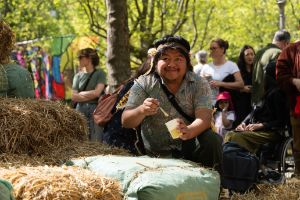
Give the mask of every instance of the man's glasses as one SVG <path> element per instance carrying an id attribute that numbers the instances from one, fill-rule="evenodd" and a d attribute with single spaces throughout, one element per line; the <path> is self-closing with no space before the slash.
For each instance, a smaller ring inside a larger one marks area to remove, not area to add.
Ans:
<path id="1" fill-rule="evenodd" d="M 209 49 L 210 51 L 214 51 L 220 47 L 210 47 Z"/>

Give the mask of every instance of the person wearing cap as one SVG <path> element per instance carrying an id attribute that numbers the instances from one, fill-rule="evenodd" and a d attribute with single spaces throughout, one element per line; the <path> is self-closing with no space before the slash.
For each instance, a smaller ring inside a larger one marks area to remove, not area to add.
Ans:
<path id="1" fill-rule="evenodd" d="M 216 129 L 216 132 L 223 138 L 228 130 L 230 130 L 235 119 L 235 113 L 233 107 L 233 105 L 230 93 L 226 91 L 222 92 L 217 96 L 216 106 L 215 104 L 215 107 L 216 111 L 214 113 L 214 125 Z"/>
<path id="2" fill-rule="evenodd" d="M 79 63 L 81 70 L 75 75 L 73 79 L 72 92 L 72 101 L 77 102 L 76 109 L 77 110 L 84 114 L 87 119 L 89 131 L 89 139 L 92 141 L 102 141 L 103 132 L 103 128 L 94 123 L 93 116 L 93 112 L 97 106 L 98 100 L 101 94 L 105 87 L 106 83 L 106 76 L 104 72 L 100 69 L 96 69 L 99 63 L 99 57 L 96 50 L 91 48 L 86 48 L 79 51 L 78 55 Z"/>
<path id="3" fill-rule="evenodd" d="M 228 42 L 220 38 L 218 38 L 211 41 L 210 48 L 210 56 L 212 57 L 213 61 L 207 65 L 202 68 L 201 72 L 201 76 L 207 78 L 211 87 L 212 91 L 212 104 L 214 105 L 216 101 L 216 98 L 219 93 L 220 89 L 227 90 L 225 91 L 232 90 L 239 90 L 244 87 L 244 83 L 239 69 L 236 63 L 226 59 L 226 52 L 229 47 Z M 232 77 L 232 81 L 225 81 L 224 79 L 228 77 Z"/>
<path id="4" fill-rule="evenodd" d="M 131 88 L 125 110 L 122 115 L 122 123 L 124 127 L 131 128 L 141 127 L 141 134 L 147 155 L 157 157 L 182 158 L 194 161 L 208 167 L 213 167 L 221 172 L 222 146 L 222 142 L 220 136 L 210 131 L 212 116 L 211 91 L 207 81 L 193 73 L 189 55 L 190 49 L 190 43 L 180 36 L 167 35 L 154 43 L 156 50 L 150 69 L 146 74 L 139 77 Z M 168 131 L 165 123 L 176 118 L 176 126 L 181 134 L 178 139 L 173 139 Z M 176 103 L 187 116 L 183 116 L 169 99 L 169 97 L 174 96 Z M 167 95 L 163 87 L 167 89 L 171 95 Z"/>
<path id="5" fill-rule="evenodd" d="M 205 50 L 201 50 L 195 54 L 195 57 L 197 61 L 197 65 L 194 66 L 193 70 L 196 74 L 200 76 L 201 72 L 202 69 L 205 64 L 206 66 L 207 60 L 207 52 Z"/>
<path id="6" fill-rule="evenodd" d="M 268 44 L 257 52 L 254 61 L 254 65 L 252 79 L 252 94 L 251 101 L 253 105 L 259 104 L 260 100 L 261 101 L 264 94 L 264 87 L 265 69 L 269 62 L 274 61 L 276 61 L 282 49 L 286 47 L 289 44 L 291 37 L 289 32 L 285 30 L 278 30 L 274 35 L 272 43 Z"/>
<path id="7" fill-rule="evenodd" d="M 293 176 L 300 179 L 300 42 L 297 42 L 290 45 L 282 51 L 277 61 L 276 67 L 277 79 L 279 85 L 287 94 L 289 98 L 290 110 L 290 119 L 292 128 L 293 138 L 293 153 L 295 164 L 295 168 Z"/>
<path id="8" fill-rule="evenodd" d="M 29 71 L 17 64 L 12 62 L 10 58 L 11 53 L 14 47 L 15 41 L 15 35 L 8 24 L 7 24 L 2 20 L 0 20 L 0 97 L 25 98 L 35 98 L 34 90 L 34 86 L 32 78 Z"/>
<path id="9" fill-rule="evenodd" d="M 262 98 L 263 100 L 261 104 L 254 107 L 252 111 L 244 120 L 235 130 L 234 132 L 228 132 L 225 136 L 224 142 L 232 141 L 238 144 L 246 149 L 250 152 L 255 154 L 259 149 L 261 145 L 268 143 L 276 143 L 282 140 L 282 136 L 280 134 L 281 131 L 285 129 L 288 124 L 289 118 L 289 111 L 285 93 L 279 88 L 276 82 L 275 75 L 275 69 L 276 63 L 272 62 L 267 65 L 266 70 L 264 89 L 265 93 Z"/>

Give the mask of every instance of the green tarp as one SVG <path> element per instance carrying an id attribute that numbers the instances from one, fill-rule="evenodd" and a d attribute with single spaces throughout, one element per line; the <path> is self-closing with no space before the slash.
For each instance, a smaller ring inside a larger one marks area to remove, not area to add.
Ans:
<path id="1" fill-rule="evenodd" d="M 51 46 L 51 54 L 54 56 L 59 56 L 66 51 L 67 47 L 68 47 L 75 37 L 76 36 L 66 36 L 62 37 L 58 37 L 54 38 Z"/>
<path id="2" fill-rule="evenodd" d="M 182 160 L 174 159 L 163 159 L 144 157 L 107 156 L 96 156 L 78 160 L 73 160 L 68 163 L 85 168 L 104 176 L 115 178 L 121 182 L 124 195 L 124 199 L 131 200 L 160 200 L 164 199 L 169 200 L 217 200 L 218 198 L 220 187 L 220 179 L 218 173 L 214 171 L 200 167 L 194 163 Z"/>
<path id="3" fill-rule="evenodd" d="M 0 200 L 14 200 L 15 198 L 13 196 L 12 191 L 13 189 L 12 185 L 8 182 L 4 180 L 0 179 Z"/>

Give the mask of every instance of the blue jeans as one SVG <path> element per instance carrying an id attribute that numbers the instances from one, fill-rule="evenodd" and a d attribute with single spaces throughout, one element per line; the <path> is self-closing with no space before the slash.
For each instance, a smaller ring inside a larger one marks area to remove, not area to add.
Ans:
<path id="1" fill-rule="evenodd" d="M 76 110 L 82 113 L 83 113 L 87 120 L 87 125 L 89 130 L 89 134 L 88 136 L 90 141 L 97 141 L 102 142 L 103 140 L 103 127 L 100 126 L 94 123 L 93 114 L 94 111 L 97 105 L 96 103 L 86 103 L 82 102 L 84 103 L 78 103 L 76 107 Z"/>

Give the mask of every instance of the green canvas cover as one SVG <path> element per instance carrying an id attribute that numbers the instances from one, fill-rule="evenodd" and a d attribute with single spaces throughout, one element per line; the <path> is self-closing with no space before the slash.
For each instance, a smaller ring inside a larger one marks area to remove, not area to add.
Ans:
<path id="1" fill-rule="evenodd" d="M 218 199 L 220 187 L 220 178 L 218 173 L 212 170 L 203 168 L 194 163 L 188 161 L 176 159 L 164 159 L 144 157 L 107 156 L 96 156 L 78 160 L 73 160 L 67 164 L 79 166 L 105 176 L 114 178 L 120 181 L 121 183 L 124 195 L 124 199 L 131 200 L 160 200 L 164 199 L 169 200 L 214 200 Z"/>
<path id="2" fill-rule="evenodd" d="M 12 186 L 8 181 L 0 179 L 0 200 L 14 200 L 15 198 L 13 196 L 12 192 L 13 188 Z"/>
<path id="3" fill-rule="evenodd" d="M 51 46 L 51 52 L 53 56 L 59 56 L 66 51 L 67 47 L 68 47 L 75 37 L 76 36 L 71 35 L 71 36 L 58 37 L 54 38 Z"/>

